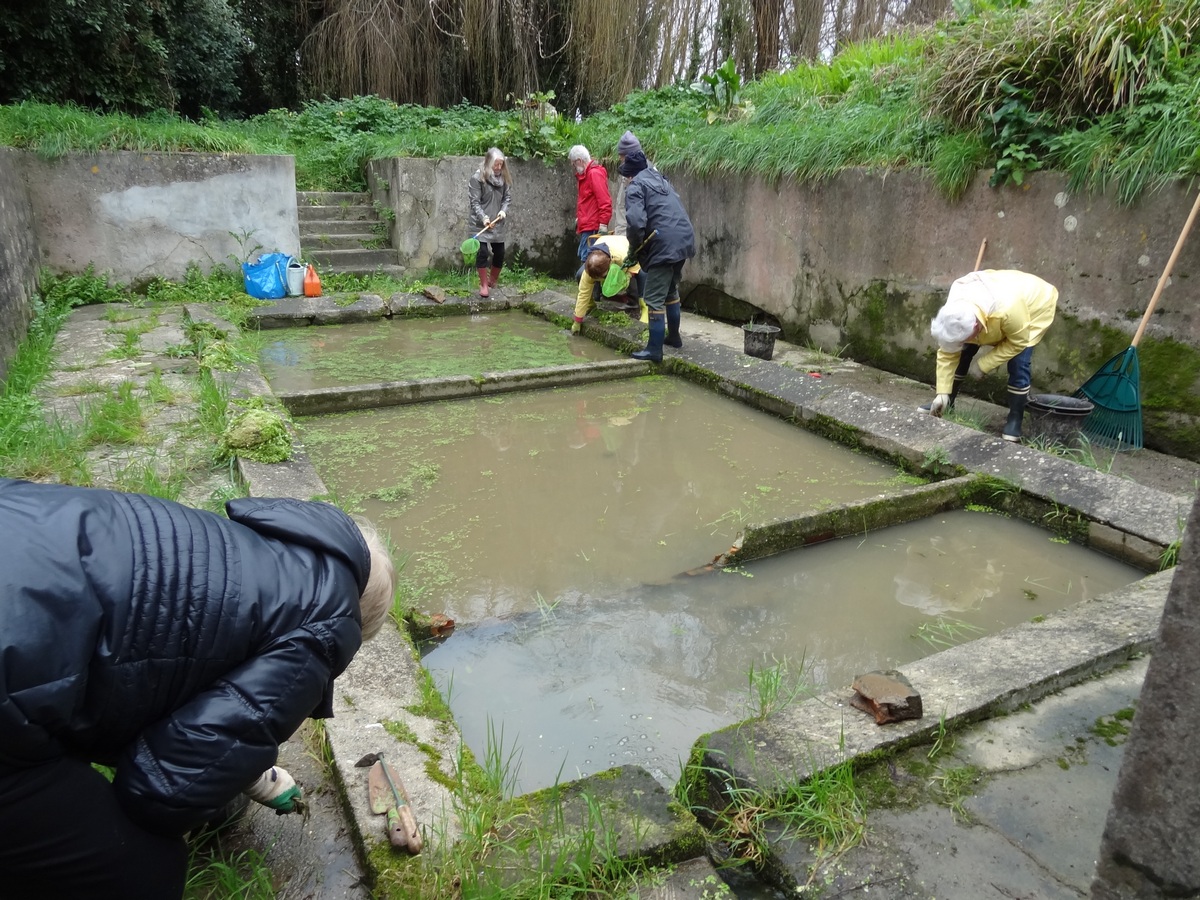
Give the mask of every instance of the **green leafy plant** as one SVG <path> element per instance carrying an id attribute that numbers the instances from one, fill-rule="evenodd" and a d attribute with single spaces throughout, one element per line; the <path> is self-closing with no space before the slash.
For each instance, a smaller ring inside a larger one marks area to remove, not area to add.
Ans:
<path id="1" fill-rule="evenodd" d="M 744 101 L 742 94 L 742 80 L 736 69 L 734 59 L 731 57 L 713 73 L 700 76 L 699 80 L 690 87 L 704 97 L 706 105 L 706 117 L 709 124 L 722 120 L 729 120 L 739 115 L 749 115 L 752 111 L 752 105 Z"/>

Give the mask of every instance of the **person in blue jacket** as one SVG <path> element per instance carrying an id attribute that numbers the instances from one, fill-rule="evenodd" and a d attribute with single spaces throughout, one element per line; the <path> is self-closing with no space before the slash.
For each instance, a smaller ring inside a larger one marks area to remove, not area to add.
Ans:
<path id="1" fill-rule="evenodd" d="M 679 287 L 684 263 L 696 254 L 694 229 L 678 195 L 669 181 L 649 162 L 635 137 L 628 132 L 631 143 L 622 138 L 629 152 L 624 153 L 617 172 L 630 179 L 624 193 L 627 235 L 631 248 L 642 248 L 635 254 L 645 274 L 643 299 L 649 310 L 649 336 L 647 346 L 631 354 L 634 358 L 661 362 L 664 344 L 677 348 L 682 347 L 680 328 L 681 315 Z"/>
<path id="2" fill-rule="evenodd" d="M 366 639 L 378 632 L 391 605 L 395 576 L 388 552 L 369 523 L 356 521 L 329 504 L 288 499 L 237 499 L 226 504 L 228 518 L 147 495 L 0 479 L 0 896 L 7 898 L 180 898 L 188 867 L 184 834 L 213 819 L 242 792 L 282 813 L 298 809 L 302 794 L 285 770 L 275 766 L 278 748 L 307 718 L 332 716 L 333 683 Z M 111 784 L 91 763 L 116 768 Z"/>

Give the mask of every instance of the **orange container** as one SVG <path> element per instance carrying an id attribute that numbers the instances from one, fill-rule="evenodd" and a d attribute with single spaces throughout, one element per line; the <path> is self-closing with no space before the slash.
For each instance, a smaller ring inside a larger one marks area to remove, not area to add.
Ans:
<path id="1" fill-rule="evenodd" d="M 322 292 L 320 279 L 313 265 L 308 264 L 304 278 L 303 286 L 304 290 L 304 295 L 308 297 L 320 297 Z"/>

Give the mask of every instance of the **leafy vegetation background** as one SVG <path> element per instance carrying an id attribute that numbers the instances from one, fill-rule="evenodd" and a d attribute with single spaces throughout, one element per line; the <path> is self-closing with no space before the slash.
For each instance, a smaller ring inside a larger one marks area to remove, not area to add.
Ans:
<path id="1" fill-rule="evenodd" d="M 1044 0 L 978 8 L 841 44 L 826 59 L 818 44 L 811 59 L 790 51 L 783 40 L 771 54 L 730 27 L 685 55 L 687 71 L 658 87 L 637 87 L 587 115 L 554 112 L 555 91 L 532 90 L 495 97 L 501 65 L 488 86 L 472 89 L 492 102 L 404 103 L 374 93 L 353 93 L 353 84 L 325 86 L 344 88 L 344 96 L 302 99 L 304 81 L 297 69 L 293 89 L 259 90 L 260 97 L 292 101 L 253 115 L 238 114 L 220 73 L 245 72 L 257 54 L 238 60 L 211 49 L 198 35 L 236 27 L 226 0 L 172 4 L 89 4 L 97 35 L 118 27 L 106 10 L 120 5 L 126 12 L 121 58 L 89 70 L 62 64 L 63 48 L 80 55 L 85 49 L 67 36 L 68 17 L 48 13 L 35 29 L 33 5 L 0 27 L 0 82 L 9 84 L 9 99 L 25 98 L 0 107 L 0 142 L 54 156 L 70 150 L 130 149 L 295 154 L 300 189 L 362 189 L 364 161 L 382 156 L 482 155 L 493 144 L 516 157 L 561 160 L 572 143 L 585 143 L 597 157 L 612 159 L 617 138 L 628 127 L 658 164 L 698 173 L 753 173 L 774 179 L 822 180 L 847 167 L 923 167 L 949 197 L 958 197 L 979 169 L 991 169 L 993 184 L 1021 183 L 1029 172 L 1049 168 L 1067 172 L 1075 189 L 1114 189 L 1124 203 L 1174 178 L 1200 173 L 1200 61 L 1194 51 L 1200 0 Z M 55 48 L 15 80 L 6 80 L 20 67 L 11 52 L 22 26 L 39 38 L 30 45 Z M 547 67 L 574 102 L 605 93 Z M 152 31 L 156 16 L 168 16 L 165 38 L 134 38 L 128 30 L 139 22 Z M 401 79 L 390 84 L 392 95 L 421 92 Z M 299 18 L 292 23 L 298 46 L 306 39 Z M 471 68 L 471 79 L 490 81 L 480 67 Z M 564 22 L 573 14 L 570 4 L 558 4 Z M 458 34 L 458 43 L 484 40 L 477 35 Z M 493 33 L 497 48 L 503 49 L 506 31 Z M 777 65 L 753 77 L 766 58 Z M 661 79 L 663 72 L 643 73 L 643 80 Z"/>

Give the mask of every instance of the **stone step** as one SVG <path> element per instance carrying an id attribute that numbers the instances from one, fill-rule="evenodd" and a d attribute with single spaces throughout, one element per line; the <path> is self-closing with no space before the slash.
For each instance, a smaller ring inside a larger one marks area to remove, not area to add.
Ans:
<path id="1" fill-rule="evenodd" d="M 317 221 L 378 221 L 378 215 L 372 205 L 350 204 L 344 205 L 301 205 L 297 206 L 298 221 L 302 223 Z"/>
<path id="2" fill-rule="evenodd" d="M 314 206 L 371 205 L 371 199 L 369 193 L 363 192 L 331 192 L 297 192 L 297 206 Z"/>
<path id="3" fill-rule="evenodd" d="M 368 233 L 378 220 L 373 221 L 365 220 L 317 220 L 299 222 L 300 237 L 302 241 L 309 237 L 362 234 Z"/>
<path id="4" fill-rule="evenodd" d="M 313 234 L 302 231 L 300 236 L 301 246 L 304 251 L 321 250 L 382 249 L 388 245 L 386 235 L 382 235 L 370 233 L 334 234 L 320 233 Z"/>
<path id="5" fill-rule="evenodd" d="M 379 275 L 389 276 L 397 280 L 402 279 L 407 271 L 405 265 L 389 264 L 369 266 L 365 265 L 361 266 L 352 264 L 327 267 L 321 267 L 321 271 L 330 272 L 335 272 L 339 274 L 368 276 Z"/>
<path id="6" fill-rule="evenodd" d="M 306 256 L 320 268 L 340 272 L 370 273 L 382 266 L 395 266 L 399 264 L 398 253 L 394 248 L 360 249 L 326 250 L 308 249 Z"/>

